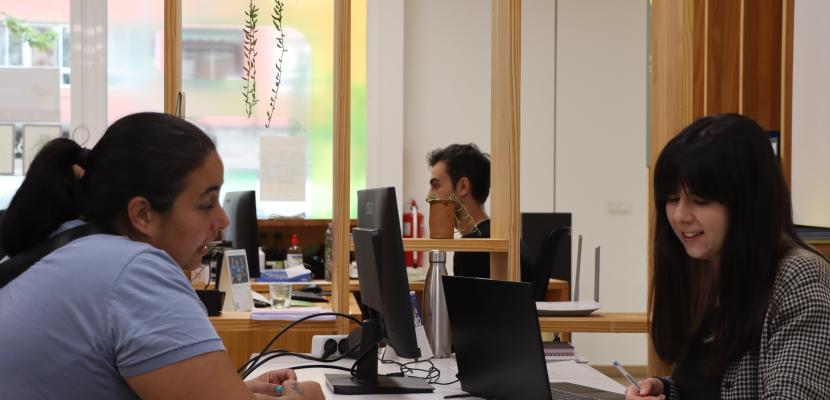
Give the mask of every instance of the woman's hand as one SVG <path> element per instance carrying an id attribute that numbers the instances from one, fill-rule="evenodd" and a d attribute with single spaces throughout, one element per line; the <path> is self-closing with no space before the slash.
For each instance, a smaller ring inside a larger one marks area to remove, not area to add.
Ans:
<path id="1" fill-rule="evenodd" d="M 270 396 L 274 396 L 277 392 L 277 386 L 281 386 L 284 382 L 289 380 L 296 381 L 297 379 L 295 372 L 290 369 L 280 369 L 267 372 L 251 380 L 245 381 L 245 383 L 254 394 L 264 394 Z"/>
<path id="2" fill-rule="evenodd" d="M 321 400 L 325 399 L 321 388 L 319 384 L 313 381 L 301 382 L 296 381 L 297 377 L 294 371 L 290 369 L 281 369 L 268 372 L 250 380 L 244 382 L 254 394 L 272 397 L 277 397 L 287 400 Z"/>
<path id="3" fill-rule="evenodd" d="M 663 385 L 662 381 L 656 378 L 648 378 L 638 382 L 641 388 L 639 391 L 634 385 L 628 386 L 626 393 L 626 400 L 664 400 L 665 398 Z"/>
<path id="4" fill-rule="evenodd" d="M 298 382 L 296 381 L 290 380 L 283 383 L 283 391 L 280 398 L 286 400 L 325 400 L 321 387 L 317 382 L 311 381 Z"/>

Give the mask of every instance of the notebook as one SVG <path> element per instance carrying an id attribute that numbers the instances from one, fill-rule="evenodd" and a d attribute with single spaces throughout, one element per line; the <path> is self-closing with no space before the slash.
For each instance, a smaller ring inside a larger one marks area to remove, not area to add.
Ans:
<path id="1" fill-rule="evenodd" d="M 540 400 L 561 399 L 625 399 L 624 395 L 572 384 L 549 383 L 537 313 L 533 297 L 531 284 L 475 278 L 443 276 L 443 284 L 462 389 L 471 394 L 487 398 Z"/>

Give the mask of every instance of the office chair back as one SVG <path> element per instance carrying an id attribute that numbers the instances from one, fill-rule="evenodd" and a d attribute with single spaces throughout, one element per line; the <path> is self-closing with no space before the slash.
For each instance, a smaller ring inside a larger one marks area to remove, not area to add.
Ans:
<path id="1" fill-rule="evenodd" d="M 521 269 L 521 280 L 532 283 L 533 289 L 533 296 L 535 301 L 544 301 L 549 282 L 555 268 L 570 268 L 570 265 L 564 266 L 556 266 L 556 256 L 563 241 L 570 236 L 571 231 L 570 227 L 565 226 L 561 226 L 548 233 L 543 240 L 534 263 L 530 259 L 526 244 L 522 243 Z"/>

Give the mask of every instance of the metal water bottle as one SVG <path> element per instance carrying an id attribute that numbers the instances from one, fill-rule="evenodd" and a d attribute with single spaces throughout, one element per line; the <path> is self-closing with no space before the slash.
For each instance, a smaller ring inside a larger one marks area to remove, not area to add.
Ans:
<path id="1" fill-rule="evenodd" d="M 451 356 L 451 345 L 450 328 L 447 309 L 441 277 L 447 274 L 445 265 L 446 255 L 445 251 L 432 250 L 429 254 L 430 265 L 426 275 L 424 290 L 424 322 L 425 330 L 435 357 L 444 358 Z"/>

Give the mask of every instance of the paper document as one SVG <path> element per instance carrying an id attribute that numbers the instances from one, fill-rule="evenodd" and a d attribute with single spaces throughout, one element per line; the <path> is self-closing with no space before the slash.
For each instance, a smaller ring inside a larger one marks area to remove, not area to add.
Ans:
<path id="1" fill-rule="evenodd" d="M 285 309 L 256 308 L 251 311 L 251 320 L 279 320 L 294 321 L 313 314 L 325 312 L 329 312 L 330 310 L 317 307 L 293 307 Z M 334 320 L 336 316 L 330 315 L 329 315 L 312 318 L 312 320 L 319 321 L 327 321 Z"/>
<path id="2" fill-rule="evenodd" d="M 264 201 L 305 201 L 306 179 L 307 149 L 306 138 L 301 136 L 262 136 L 260 140 L 260 199 Z"/>

